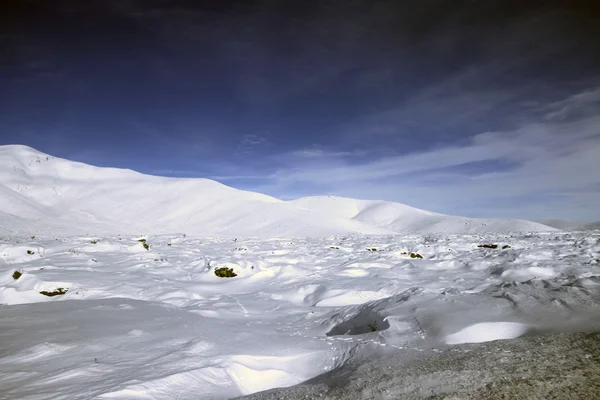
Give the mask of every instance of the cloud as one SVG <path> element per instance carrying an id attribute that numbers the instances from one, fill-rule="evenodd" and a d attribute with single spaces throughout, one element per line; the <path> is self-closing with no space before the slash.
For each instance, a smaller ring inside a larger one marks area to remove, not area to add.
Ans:
<path id="1" fill-rule="evenodd" d="M 289 164 L 279 163 L 273 172 L 263 175 L 262 181 L 248 188 L 287 198 L 290 193 L 304 195 L 325 193 L 354 197 L 392 200 L 438 211 L 474 215 L 489 215 L 537 218 L 554 217 L 577 219 L 600 219 L 597 200 L 600 195 L 600 175 L 596 172 L 600 165 L 600 115 L 596 114 L 597 89 L 590 89 L 545 106 L 546 113 L 538 119 L 531 119 L 512 130 L 479 133 L 457 145 L 436 147 L 434 142 L 427 149 L 381 158 L 357 160 L 352 152 L 329 151 L 322 149 L 300 149 L 291 153 L 297 158 Z M 570 204 L 578 204 L 576 209 L 565 208 Z M 580 110 L 589 110 L 584 115 Z"/>
<path id="2" fill-rule="evenodd" d="M 235 154 L 245 156 L 251 156 L 261 151 L 266 147 L 270 145 L 266 137 L 254 134 L 246 134 L 242 136 L 242 137 L 240 142 L 237 147 Z"/>
<path id="3" fill-rule="evenodd" d="M 303 149 L 290 152 L 285 155 L 287 157 L 294 157 L 306 159 L 329 159 L 343 157 L 353 156 L 363 153 L 358 151 L 349 151 L 345 152 L 341 151 L 329 151 L 319 148 L 312 148 L 310 149 Z"/>
<path id="4" fill-rule="evenodd" d="M 543 117 L 547 120 L 564 120 L 570 118 L 595 112 L 600 108 L 600 88 L 594 88 L 596 89 L 587 90 L 572 96 L 562 101 L 558 101 L 543 108 L 546 113 Z"/>
<path id="5" fill-rule="evenodd" d="M 218 175 L 213 175 L 215 176 L 210 176 L 209 179 L 211 179 L 221 181 L 246 180 L 262 180 L 266 177 L 263 175 L 226 175 L 222 176 Z"/>

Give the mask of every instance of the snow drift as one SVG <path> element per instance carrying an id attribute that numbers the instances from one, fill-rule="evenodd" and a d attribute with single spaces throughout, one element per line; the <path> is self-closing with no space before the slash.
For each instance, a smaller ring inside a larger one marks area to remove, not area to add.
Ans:
<path id="1" fill-rule="evenodd" d="M 0 146 L 0 232 L 58 232 L 62 231 L 98 234 L 118 232 L 150 234 L 184 232 L 199 236 L 250 236 L 273 237 L 324 236 L 340 234 L 373 234 L 442 232 L 447 233 L 470 233 L 524 231 L 549 231 L 555 229 L 542 224 L 519 220 L 476 219 L 450 216 L 430 212 L 391 202 L 359 200 L 324 196 L 305 198 L 287 202 L 262 194 L 234 189 L 208 179 L 171 178 L 145 175 L 131 170 L 96 167 L 51 156 L 22 145 Z"/>
<path id="2" fill-rule="evenodd" d="M 344 366 L 352 367 L 382 356 L 403 360 L 408 351 L 419 356 L 460 343 L 474 343 L 554 332 L 600 329 L 600 232 L 551 233 L 547 234 L 424 235 L 353 235 L 331 238 L 251 238 L 247 239 L 197 238 L 180 234 L 146 236 L 147 249 L 136 236 L 71 237 L 0 235 L 0 398 L 30 400 L 53 399 L 226 399 L 276 387 L 291 386 Z M 219 278 L 214 271 L 221 267 L 233 268 L 236 278 Z M 357 376 L 356 381 L 373 385 L 368 374 Z M 429 379 L 420 369 L 413 369 L 421 380 Z M 61 287 L 63 294 L 51 296 L 42 292 L 56 292 Z M 498 247 L 479 247 L 486 242 Z M 451 353 L 463 356 L 462 348 Z M 423 257 L 411 258 L 412 251 Z"/>

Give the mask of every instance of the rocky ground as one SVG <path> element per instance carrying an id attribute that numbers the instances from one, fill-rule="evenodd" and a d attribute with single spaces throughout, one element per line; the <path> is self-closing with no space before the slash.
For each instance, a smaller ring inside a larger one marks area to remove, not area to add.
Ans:
<path id="1" fill-rule="evenodd" d="M 600 399 L 600 333 L 561 333 L 475 344 L 460 345 L 438 351 L 432 350 L 426 353 L 398 352 L 393 356 L 359 365 L 349 365 L 293 387 L 271 390 L 244 397 L 248 400 L 327 399 L 488 399 Z"/>

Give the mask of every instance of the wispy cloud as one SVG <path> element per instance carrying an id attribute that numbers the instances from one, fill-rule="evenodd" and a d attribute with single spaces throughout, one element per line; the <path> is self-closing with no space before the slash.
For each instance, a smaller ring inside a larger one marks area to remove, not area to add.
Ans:
<path id="1" fill-rule="evenodd" d="M 564 100 L 553 103 L 542 108 L 546 113 L 544 116 L 545 120 L 556 121 L 563 120 L 597 112 L 600 107 L 600 88 L 593 88 L 569 97 Z"/>
<path id="2" fill-rule="evenodd" d="M 393 200 L 445 212 L 455 212 L 464 214 L 533 217 L 561 216 L 577 219 L 600 219 L 597 201 L 600 191 L 600 176 L 596 172 L 600 166 L 600 116 L 593 112 L 597 97 L 595 88 L 545 106 L 546 112 L 539 119 L 526 121 L 513 130 L 479 133 L 458 145 L 438 147 L 433 142 L 428 149 L 359 162 L 348 152 L 307 149 L 294 151 L 292 155 L 297 157 L 293 163 L 277 166 L 273 172 L 262 176 L 262 181 L 250 188 L 286 198 L 290 192 L 306 194 L 325 193 L 355 197 Z M 576 197 L 577 209 L 564 209 L 565 205 L 573 203 Z M 556 118 L 556 110 L 560 110 L 560 118 Z M 583 116 L 580 110 L 589 110 Z M 532 203 L 540 206 L 532 209 Z"/>
<path id="3" fill-rule="evenodd" d="M 288 156 L 309 159 L 327 159 L 343 157 L 354 156 L 358 154 L 362 154 L 364 152 L 354 151 L 353 152 L 347 151 L 346 152 L 340 151 L 329 151 L 319 148 L 313 148 L 309 149 L 304 149 L 293 151 L 285 155 Z"/>
<path id="4" fill-rule="evenodd" d="M 269 143 L 266 137 L 254 134 L 246 134 L 242 136 L 242 137 L 237 147 L 236 152 L 237 155 L 247 156 L 251 156 L 257 152 L 259 152 L 269 145 Z"/>

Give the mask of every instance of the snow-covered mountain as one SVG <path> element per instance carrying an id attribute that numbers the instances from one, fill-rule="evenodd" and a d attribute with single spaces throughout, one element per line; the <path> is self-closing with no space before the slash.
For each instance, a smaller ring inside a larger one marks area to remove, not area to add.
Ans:
<path id="1" fill-rule="evenodd" d="M 304 198 L 287 202 L 266 195 L 235 189 L 207 179 L 191 178 L 172 178 L 144 175 L 131 170 L 96 167 L 51 156 L 26 146 L 8 145 L 0 147 L 0 232 L 33 232 L 38 231 L 96 233 L 162 233 L 183 232 L 201 236 L 323 236 L 354 233 L 374 234 L 440 232 L 451 233 L 470 233 L 524 231 L 549 231 L 553 228 L 534 222 L 519 220 L 478 219 L 449 216 L 416 209 L 399 203 L 359 200 L 324 196 Z"/>
<path id="2" fill-rule="evenodd" d="M 500 233 L 514 231 L 550 231 L 554 229 L 545 225 L 525 220 L 473 218 L 446 215 L 414 208 L 400 203 L 382 201 L 364 200 L 327 196 L 317 196 L 298 199 L 290 202 L 298 207 L 362 222 L 369 225 L 387 229 L 397 233 L 478 233 L 491 232 Z"/>
<path id="3" fill-rule="evenodd" d="M 562 220 L 554 219 L 544 220 L 535 221 L 542 224 L 562 230 L 571 231 L 581 231 L 596 230 L 600 229 L 600 222 L 583 222 Z"/>

